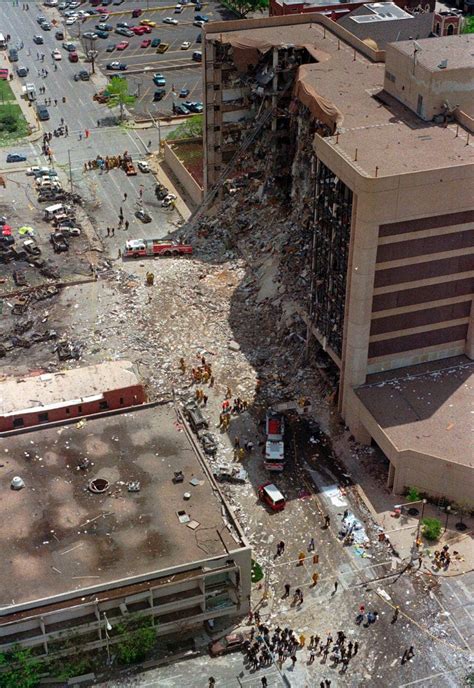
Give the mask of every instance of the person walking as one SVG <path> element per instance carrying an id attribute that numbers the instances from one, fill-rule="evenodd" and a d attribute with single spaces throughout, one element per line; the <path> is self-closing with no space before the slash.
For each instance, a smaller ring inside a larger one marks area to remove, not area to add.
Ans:
<path id="1" fill-rule="evenodd" d="M 124 230 L 127 231 L 128 231 L 129 227 L 129 222 L 130 221 L 126 220 L 124 226 Z"/>
<path id="2" fill-rule="evenodd" d="M 123 198 L 124 203 L 127 199 L 127 193 L 125 192 Z"/>
<path id="3" fill-rule="evenodd" d="M 330 524 L 330 516 L 328 515 L 327 514 L 324 518 L 324 527 L 325 529 L 329 528 Z"/>
<path id="4" fill-rule="evenodd" d="M 280 541 L 277 546 L 277 555 L 280 556 L 282 555 L 285 549 L 285 545 L 284 541 Z"/>
<path id="5" fill-rule="evenodd" d="M 334 589 L 332 593 L 332 595 L 335 595 L 337 591 L 338 587 L 338 582 L 337 579 L 334 583 Z"/>
<path id="6" fill-rule="evenodd" d="M 113 226 L 111 229 L 111 236 L 114 236 L 115 234 L 115 229 Z"/>
<path id="7" fill-rule="evenodd" d="M 110 227 L 107 227 L 106 231 L 107 233 L 107 237 L 110 237 Z"/>
<path id="8" fill-rule="evenodd" d="M 209 688 L 214 688 L 215 684 L 216 686 L 216 681 L 215 681 L 214 677 L 211 676 L 208 680 L 208 684 Z"/>
<path id="9" fill-rule="evenodd" d="M 267 678 L 264 675 L 261 679 L 261 682 L 262 688 L 267 688 L 268 684 Z"/>
<path id="10" fill-rule="evenodd" d="M 297 658 L 295 654 L 293 654 L 291 655 L 292 667 L 294 670 L 295 666 L 295 665 L 297 661 Z"/>
<path id="11" fill-rule="evenodd" d="M 314 551 L 315 547 L 315 544 L 314 539 L 312 536 L 308 545 L 308 552 Z"/>
<path id="12" fill-rule="evenodd" d="M 285 591 L 284 596 L 282 597 L 286 598 L 289 597 L 290 593 L 290 589 L 291 587 L 289 583 L 285 583 L 284 587 Z"/>
<path id="13" fill-rule="evenodd" d="M 303 566 L 305 559 L 305 553 L 302 551 L 301 551 L 298 556 L 298 566 Z"/>
<path id="14" fill-rule="evenodd" d="M 357 655 L 359 647 L 359 644 L 356 640 L 354 643 L 354 650 L 353 654 L 354 656 Z"/>
<path id="15" fill-rule="evenodd" d="M 392 618 L 391 623 L 392 624 L 396 623 L 397 620 L 399 615 L 399 606 L 396 606 L 394 610 Z"/>
<path id="16" fill-rule="evenodd" d="M 410 645 L 410 648 L 405 650 L 402 657 L 401 663 L 403 664 L 410 660 L 414 655 L 414 647 Z"/>
<path id="17" fill-rule="evenodd" d="M 312 586 L 310 587 L 314 587 L 317 585 L 319 577 L 319 574 L 316 572 L 315 571 L 312 575 Z"/>

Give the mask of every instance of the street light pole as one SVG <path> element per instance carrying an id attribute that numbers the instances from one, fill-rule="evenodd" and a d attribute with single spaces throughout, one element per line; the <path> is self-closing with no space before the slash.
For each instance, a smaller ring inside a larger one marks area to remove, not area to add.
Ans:
<path id="1" fill-rule="evenodd" d="M 71 158 L 70 151 L 68 148 L 68 154 L 69 174 L 69 178 L 71 194 L 73 191 L 73 184 L 72 175 Z"/>
<path id="2" fill-rule="evenodd" d="M 423 519 L 424 509 L 427 502 L 426 498 L 425 500 L 424 498 L 422 501 L 422 508 L 420 517 L 418 523 L 416 534 L 416 542 L 419 538 L 420 527 Z"/>
<path id="3" fill-rule="evenodd" d="M 446 518 L 444 532 L 446 532 L 448 524 L 448 521 L 451 509 L 451 506 L 448 505 L 446 508 Z"/>
<path id="4" fill-rule="evenodd" d="M 109 636 L 108 631 L 112 630 L 112 627 L 107 617 L 105 611 L 103 614 L 105 625 L 106 650 L 107 651 L 108 663 L 110 666 L 111 660 L 110 651 L 109 640 Z"/>

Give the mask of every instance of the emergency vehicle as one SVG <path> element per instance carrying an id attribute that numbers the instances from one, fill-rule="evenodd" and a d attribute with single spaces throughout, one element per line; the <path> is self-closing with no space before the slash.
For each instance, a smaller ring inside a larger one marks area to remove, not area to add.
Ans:
<path id="1" fill-rule="evenodd" d="M 264 466 L 268 471 L 279 472 L 283 471 L 285 464 L 284 433 L 284 417 L 280 414 L 276 413 L 269 408 L 266 417 L 266 438 Z"/>
<path id="2" fill-rule="evenodd" d="M 177 256 L 187 254 L 192 254 L 192 246 L 175 241 L 152 239 L 142 239 L 138 240 L 130 240 L 126 242 L 122 257 L 134 257 L 134 258 L 150 256 Z"/>

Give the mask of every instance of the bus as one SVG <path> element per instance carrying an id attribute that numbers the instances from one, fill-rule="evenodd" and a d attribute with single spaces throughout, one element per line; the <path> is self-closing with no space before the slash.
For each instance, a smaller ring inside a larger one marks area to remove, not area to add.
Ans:
<path id="1" fill-rule="evenodd" d="M 0 49 L 6 49 L 7 47 L 7 41 L 3 34 L 0 33 Z"/>

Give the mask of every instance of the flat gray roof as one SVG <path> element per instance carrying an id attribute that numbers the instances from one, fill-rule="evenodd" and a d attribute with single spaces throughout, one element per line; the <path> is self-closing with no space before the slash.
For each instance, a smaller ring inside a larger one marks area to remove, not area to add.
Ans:
<path id="1" fill-rule="evenodd" d="M 454 69 L 469 69 L 474 71 L 474 34 L 461 34 L 441 37 L 421 39 L 416 41 L 410 40 L 397 42 L 392 48 L 413 58 L 414 48 L 418 48 L 416 54 L 416 62 L 431 71 L 440 72 L 438 65 L 447 58 L 448 62 L 444 72 Z"/>
<path id="2" fill-rule="evenodd" d="M 368 377 L 367 384 L 354 391 L 398 451 L 412 450 L 435 457 L 440 457 L 447 461 L 473 467 L 474 461 L 472 432 L 473 428 L 472 403 L 473 398 L 474 362 L 463 356 L 414 366 L 398 370 L 375 374 Z"/>
<path id="3" fill-rule="evenodd" d="M 0 607 L 18 604 L 169 568 L 221 555 L 240 546 L 224 525 L 221 497 L 208 479 L 171 405 L 144 408 L 103 418 L 13 436 L 3 441 L 0 463 L 0 520 L 3 525 L 0 531 Z M 111 485 L 104 494 L 93 494 L 88 488 L 89 480 L 98 477 L 107 479 Z M 200 525 L 194 530 L 178 521 L 177 510 L 183 510 Z M 10 490 L 10 480 L 17 475 L 24 479 L 26 487 L 20 491 Z M 140 480 L 140 492 L 128 492 L 127 482 Z M 174 470 L 184 472 L 184 483 L 173 484 Z M 86 457 L 94 464 L 85 470 L 79 467 Z M 189 483 L 193 477 L 201 481 L 196 487 Z M 182 499 L 185 492 L 192 493 L 189 502 Z"/>

